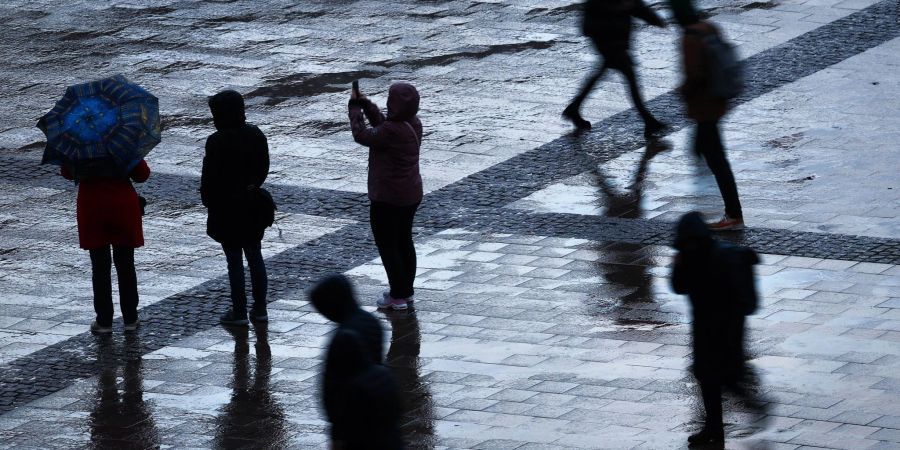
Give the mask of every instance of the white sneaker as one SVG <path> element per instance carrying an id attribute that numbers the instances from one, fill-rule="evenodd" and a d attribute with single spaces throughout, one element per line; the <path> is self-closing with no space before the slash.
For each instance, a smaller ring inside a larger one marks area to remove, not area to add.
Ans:
<path id="1" fill-rule="evenodd" d="M 383 309 L 404 310 L 408 308 L 407 299 L 396 299 L 390 296 L 389 292 L 384 292 L 381 299 L 377 300 L 376 304 L 379 309 Z"/>

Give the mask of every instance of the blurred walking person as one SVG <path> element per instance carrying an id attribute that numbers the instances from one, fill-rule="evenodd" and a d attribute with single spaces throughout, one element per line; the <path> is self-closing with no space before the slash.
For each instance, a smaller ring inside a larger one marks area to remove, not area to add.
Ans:
<path id="1" fill-rule="evenodd" d="M 269 171 L 269 155 L 266 137 L 259 128 L 246 122 L 244 99 L 237 91 L 225 90 L 211 97 L 208 102 L 217 131 L 207 138 L 200 185 L 202 203 L 208 209 L 207 234 L 221 244 L 227 260 L 227 267 L 231 290 L 232 307 L 220 317 L 220 322 L 225 325 L 245 326 L 249 324 L 243 260 L 245 256 L 250 270 L 253 303 L 249 318 L 255 321 L 268 321 L 266 302 L 268 279 L 261 251 L 261 243 L 266 225 L 260 224 L 255 212 L 255 202 Z"/>
<path id="2" fill-rule="evenodd" d="M 631 43 L 632 17 L 637 17 L 654 26 L 665 28 L 663 20 L 640 0 L 587 0 L 584 4 L 584 13 L 582 25 L 583 34 L 589 38 L 602 59 L 597 68 L 585 81 L 580 91 L 562 113 L 565 118 L 569 120 L 579 129 L 590 129 L 592 124 L 580 115 L 580 107 L 607 69 L 618 70 L 626 79 L 632 100 L 645 125 L 644 135 L 649 138 L 657 135 L 665 129 L 666 125 L 656 119 L 645 106 L 637 80 L 633 60 L 629 52 Z"/>
<path id="3" fill-rule="evenodd" d="M 92 280 L 96 318 L 90 326 L 92 332 L 100 334 L 111 334 L 114 311 L 112 295 L 111 268 L 115 264 L 118 281 L 120 305 L 125 331 L 135 331 L 139 324 L 137 309 L 139 301 L 136 272 L 134 264 L 134 249 L 144 245 L 142 226 L 142 207 L 132 182 L 144 183 L 150 176 L 149 166 L 142 158 L 127 175 L 114 175 L 114 170 L 92 172 L 81 170 L 77 175 L 66 166 L 61 166 L 61 175 L 67 179 L 76 181 L 78 185 L 77 208 L 77 221 L 80 247 L 89 251 L 92 270 Z"/>
<path id="4" fill-rule="evenodd" d="M 721 46 L 723 42 L 718 28 L 711 23 L 700 19 L 690 0 L 670 0 L 674 17 L 683 30 L 681 46 L 683 76 L 684 80 L 679 90 L 687 106 L 687 115 L 697 123 L 694 139 L 694 151 L 698 156 L 702 156 L 714 175 L 725 205 L 725 215 L 719 220 L 709 224 L 709 228 L 714 231 L 740 230 L 744 228 L 742 209 L 734 176 L 726 155 L 718 124 L 728 111 L 728 96 L 737 94 L 722 93 L 719 85 L 731 81 L 728 77 L 711 57 L 711 45 Z"/>
<path id="5" fill-rule="evenodd" d="M 400 450 L 404 448 L 399 425 L 402 409 L 396 382 L 388 368 L 372 360 L 358 334 L 350 329 L 339 329 L 329 345 L 324 374 L 323 402 L 331 428 L 332 448 L 336 450 Z"/>
<path id="6" fill-rule="evenodd" d="M 370 201 L 370 223 L 374 239 L 386 271 L 390 289 L 376 302 L 378 307 L 399 310 L 406 309 L 414 294 L 413 288 L 416 271 L 416 256 L 412 233 L 413 219 L 423 196 L 422 180 L 419 169 L 420 147 L 423 135 L 422 125 L 417 116 L 419 108 L 420 96 L 415 87 L 407 83 L 399 82 L 391 85 L 388 95 L 386 117 L 376 105 L 354 88 L 349 103 L 349 117 L 354 141 L 369 148 L 368 169 L 368 194 Z"/>
<path id="7" fill-rule="evenodd" d="M 389 370 L 383 366 L 384 334 L 381 324 L 373 315 L 359 307 L 349 280 L 344 275 L 333 275 L 322 280 L 309 292 L 310 301 L 319 313 L 338 325 L 328 346 L 323 376 L 322 398 L 328 420 L 331 424 L 330 432 L 334 449 L 403 449 L 399 428 L 401 409 L 396 385 Z"/>
<path id="8" fill-rule="evenodd" d="M 722 390 L 726 389 L 740 398 L 758 414 L 764 416 L 764 403 L 757 397 L 755 376 L 746 363 L 745 338 L 745 317 L 756 310 L 758 303 L 752 266 L 760 262 L 754 250 L 716 241 L 699 213 L 692 212 L 683 216 L 677 226 L 674 247 L 677 251 L 671 279 L 672 287 L 676 293 L 688 295 L 692 314 L 693 373 L 699 384 L 706 416 L 703 429 L 689 437 L 689 444 L 721 444 L 724 440 L 724 428 L 722 406 Z"/>

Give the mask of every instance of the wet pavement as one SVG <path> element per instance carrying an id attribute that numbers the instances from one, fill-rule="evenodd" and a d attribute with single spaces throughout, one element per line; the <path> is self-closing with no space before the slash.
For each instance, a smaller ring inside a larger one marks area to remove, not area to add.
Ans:
<path id="1" fill-rule="evenodd" d="M 305 291 L 315 279 L 333 271 L 349 274 L 367 305 L 380 295 L 386 280 L 369 237 L 365 195 L 365 152 L 351 142 L 345 116 L 346 87 L 355 77 L 381 103 L 390 80 L 409 79 L 423 91 L 423 174 L 428 192 L 416 224 L 420 267 L 414 311 L 377 313 L 388 331 L 387 361 L 404 394 L 404 433 L 412 448 L 678 448 L 699 423 L 693 380 L 686 373 L 689 356 L 686 302 L 668 288 L 670 224 L 684 210 L 699 209 L 713 216 L 722 208 L 713 181 L 688 153 L 688 131 L 671 88 L 677 83 L 674 31 L 641 27 L 635 51 L 650 107 L 676 128 L 661 144 L 647 148 L 621 82 L 612 75 L 599 85 L 584 111 L 595 132 L 575 137 L 557 115 L 595 59 L 576 29 L 576 1 L 340 1 L 270 2 L 3 2 L 0 53 L 11 62 L 0 69 L 8 85 L 0 116 L 0 448 L 251 448 L 321 448 L 328 441 L 316 384 L 324 345 L 332 328 L 305 303 Z M 900 47 L 897 0 L 812 0 L 769 3 L 705 2 L 747 59 L 753 77 L 723 129 L 751 230 L 731 237 L 764 253 L 759 272 L 765 307 L 750 321 L 752 363 L 760 370 L 772 417 L 760 422 L 741 404 L 726 405 L 730 448 L 900 448 L 900 290 L 899 187 L 896 182 L 898 110 L 889 100 L 897 90 Z M 88 257 L 77 248 L 73 188 L 37 162 L 43 143 L 33 124 L 70 82 L 121 71 L 159 95 L 166 126 L 163 143 L 147 158 L 155 173 L 141 192 L 152 201 L 144 223 L 147 246 L 136 252 L 144 327 L 136 334 L 97 338 L 85 332 L 92 316 Z M 268 134 L 273 156 L 272 190 L 280 204 L 278 221 L 263 243 L 271 278 L 270 326 L 242 332 L 216 326 L 217 314 L 228 304 L 224 257 L 204 232 L 205 214 L 196 191 L 203 140 L 211 128 L 204 97 L 227 86 L 248 94 L 249 116 Z"/>

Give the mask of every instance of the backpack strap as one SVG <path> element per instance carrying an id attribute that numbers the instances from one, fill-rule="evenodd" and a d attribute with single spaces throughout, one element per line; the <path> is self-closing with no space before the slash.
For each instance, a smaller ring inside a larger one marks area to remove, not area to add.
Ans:
<path id="1" fill-rule="evenodd" d="M 421 146 L 421 138 L 414 128 L 409 122 L 406 121 L 402 122 L 408 127 L 413 134 L 419 146 L 420 148 Z"/>

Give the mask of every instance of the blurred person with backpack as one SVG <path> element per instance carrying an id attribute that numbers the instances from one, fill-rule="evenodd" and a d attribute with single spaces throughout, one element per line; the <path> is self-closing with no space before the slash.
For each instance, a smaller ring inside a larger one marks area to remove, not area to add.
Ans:
<path id="1" fill-rule="evenodd" d="M 223 325 L 245 326 L 249 324 L 243 260 L 246 256 L 250 272 L 253 301 L 249 319 L 262 322 L 268 321 L 266 301 L 268 279 L 260 245 L 266 228 L 271 225 L 274 212 L 274 203 L 267 191 L 261 188 L 268 174 L 270 161 L 266 137 L 259 128 L 246 122 L 244 99 L 237 91 L 225 90 L 209 98 L 209 105 L 217 131 L 207 138 L 203 163 L 200 189 L 202 204 L 208 209 L 207 234 L 222 245 L 226 258 L 231 291 L 232 307 L 219 318 Z"/>
<path id="2" fill-rule="evenodd" d="M 687 115 L 697 123 L 694 139 L 694 151 L 698 156 L 702 156 L 714 175 L 725 205 L 725 214 L 721 219 L 708 225 L 712 231 L 742 230 L 744 226 L 742 209 L 734 176 L 726 155 L 719 128 L 719 122 L 728 111 L 728 100 L 739 95 L 743 82 L 740 63 L 731 45 L 724 41 L 718 28 L 710 22 L 700 19 L 690 0 L 669 0 L 674 17 L 683 30 L 681 46 L 683 75 L 684 79 L 679 91 L 687 106 Z"/>
<path id="3" fill-rule="evenodd" d="M 677 251 L 671 277 L 672 288 L 676 293 L 688 295 L 691 306 L 693 359 L 692 370 L 700 388 L 706 417 L 704 428 L 688 438 L 690 444 L 719 444 L 724 442 L 724 428 L 722 406 L 722 392 L 727 390 L 740 398 L 761 416 L 765 414 L 764 404 L 757 396 L 756 376 L 746 363 L 745 338 L 745 326 L 746 316 L 754 313 L 759 306 L 753 266 L 759 263 L 758 255 L 751 249 L 717 241 L 697 211 L 683 215 L 677 226 L 674 247 Z"/>
<path id="4" fill-rule="evenodd" d="M 632 100 L 645 125 L 644 135 L 648 138 L 656 136 L 666 128 L 665 124 L 655 119 L 644 104 L 634 67 L 634 62 L 629 52 L 631 43 L 632 18 L 637 17 L 654 26 L 665 28 L 666 24 L 657 14 L 640 0 L 587 0 L 584 4 L 584 13 L 582 25 L 582 33 L 589 38 L 602 59 L 598 67 L 585 81 L 580 91 L 562 113 L 563 117 L 570 121 L 579 129 L 591 129 L 591 124 L 580 115 L 581 105 L 608 68 L 619 71 L 626 78 Z"/>

